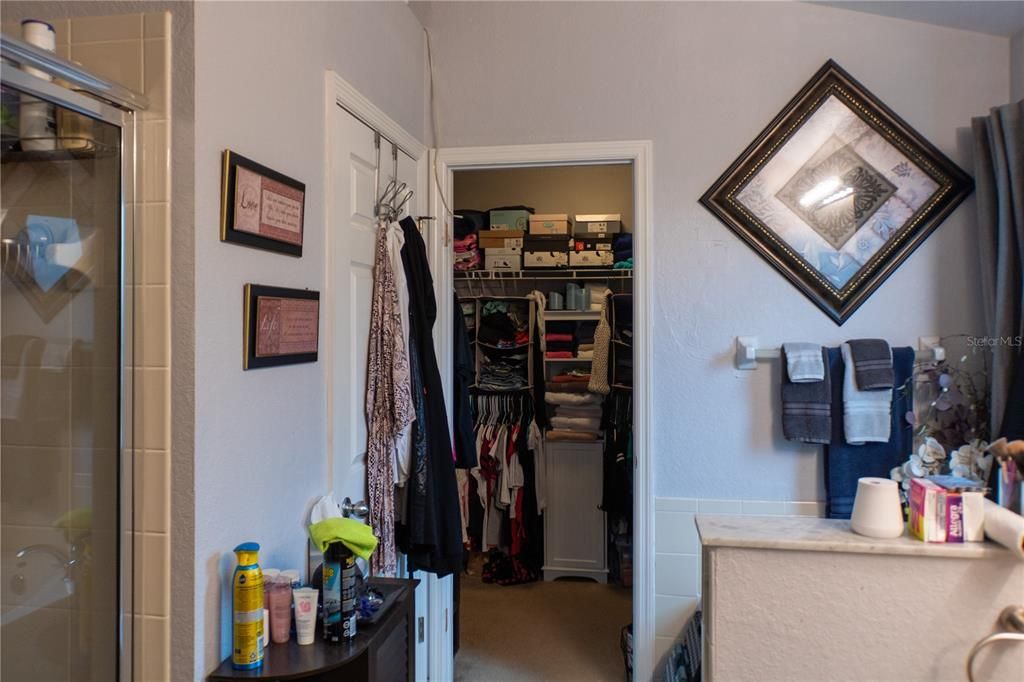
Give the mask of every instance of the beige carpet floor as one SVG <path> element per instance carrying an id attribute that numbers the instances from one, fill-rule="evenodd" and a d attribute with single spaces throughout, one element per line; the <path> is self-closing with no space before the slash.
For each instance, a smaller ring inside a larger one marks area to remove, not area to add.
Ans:
<path id="1" fill-rule="evenodd" d="M 463 575 L 462 579 L 460 649 L 455 659 L 455 681 L 460 682 L 499 682 L 598 681 L 623 682 L 625 673 L 619 642 L 621 628 L 631 621 L 631 590 L 585 581 L 563 580 L 505 587 L 482 583 L 479 577 Z"/>

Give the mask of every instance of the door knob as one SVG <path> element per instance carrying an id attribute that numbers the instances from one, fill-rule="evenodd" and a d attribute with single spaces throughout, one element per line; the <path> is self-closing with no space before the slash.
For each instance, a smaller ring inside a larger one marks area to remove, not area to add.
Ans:
<path id="1" fill-rule="evenodd" d="M 369 513 L 369 509 L 365 500 L 353 503 L 349 497 L 346 497 L 341 504 L 341 510 L 344 517 L 351 517 L 366 518 Z"/>

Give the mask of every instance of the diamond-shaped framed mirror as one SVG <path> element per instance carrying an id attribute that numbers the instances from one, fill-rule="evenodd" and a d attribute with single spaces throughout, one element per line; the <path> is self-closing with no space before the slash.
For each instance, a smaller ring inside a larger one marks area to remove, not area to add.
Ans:
<path id="1" fill-rule="evenodd" d="M 841 325 L 973 190 L 973 179 L 832 60 L 828 61 L 701 198 L 700 202 L 761 255 L 837 323 Z"/>

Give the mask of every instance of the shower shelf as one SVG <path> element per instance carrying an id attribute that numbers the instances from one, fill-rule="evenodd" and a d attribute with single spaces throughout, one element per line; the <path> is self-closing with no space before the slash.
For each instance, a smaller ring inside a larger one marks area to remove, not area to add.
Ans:
<path id="1" fill-rule="evenodd" d="M 57 148 L 52 150 L 26 150 L 4 149 L 0 155 L 0 161 L 4 164 L 22 162 L 54 162 L 72 160 L 86 160 L 98 158 L 112 158 L 118 155 L 118 147 L 103 144 L 87 138 L 69 137 L 54 138 Z M 82 145 L 75 148 L 66 148 L 65 144 Z"/>

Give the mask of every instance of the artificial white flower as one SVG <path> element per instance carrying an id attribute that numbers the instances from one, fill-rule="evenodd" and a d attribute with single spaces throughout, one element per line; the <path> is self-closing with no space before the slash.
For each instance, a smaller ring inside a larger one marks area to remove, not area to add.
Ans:
<path id="1" fill-rule="evenodd" d="M 947 455 L 942 445 L 934 437 L 927 437 L 924 443 L 922 443 L 918 450 L 918 454 L 921 460 L 927 464 L 931 465 L 946 459 Z"/>

